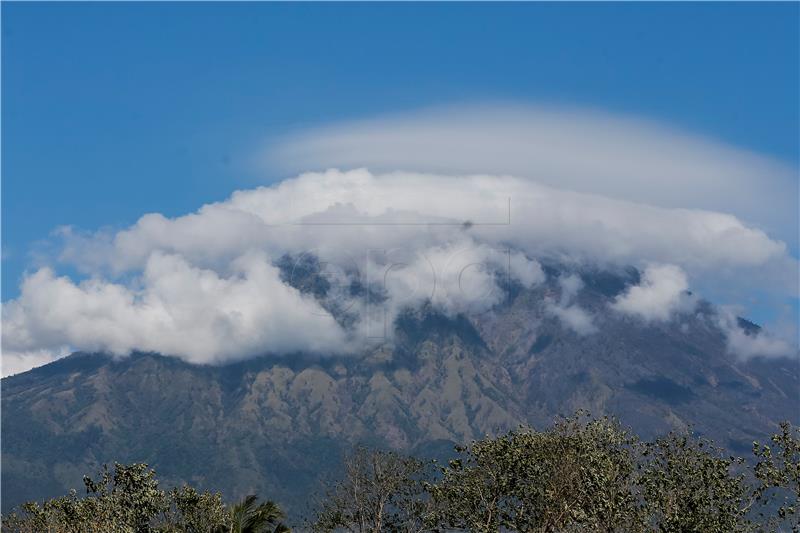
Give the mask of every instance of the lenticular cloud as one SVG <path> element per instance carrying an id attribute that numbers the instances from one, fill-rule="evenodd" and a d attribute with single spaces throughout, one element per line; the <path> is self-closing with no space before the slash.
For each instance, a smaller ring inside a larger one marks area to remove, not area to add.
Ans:
<path id="1" fill-rule="evenodd" d="M 614 304 L 618 311 L 662 321 L 681 305 L 690 280 L 701 285 L 706 278 L 752 279 L 753 272 L 773 272 L 764 285 L 780 294 L 796 296 L 796 260 L 789 255 L 785 245 L 731 215 L 714 211 L 659 207 L 592 194 L 562 190 L 513 176 L 424 174 L 404 172 L 376 174 L 362 169 L 302 174 L 269 187 L 235 192 L 228 200 L 203 206 L 197 212 L 173 219 L 149 213 L 132 226 L 117 232 L 86 233 L 62 227 L 57 262 L 70 264 L 85 275 L 80 281 L 57 274 L 57 264 L 27 274 L 18 298 L 3 305 L 3 354 L 6 373 L 22 370 L 75 348 L 124 355 L 134 350 L 156 351 L 199 363 L 222 363 L 266 353 L 358 354 L 374 336 L 373 312 L 351 288 L 356 284 L 380 295 L 379 315 L 390 323 L 403 308 L 429 302 L 448 315 L 483 311 L 500 301 L 497 272 L 502 270 L 523 286 L 532 287 L 546 280 L 538 260 L 543 258 L 602 265 L 647 266 L 641 287 L 633 287 Z M 278 265 L 308 257 L 320 264 L 329 288 L 325 300 L 294 283 Z M 593 334 L 592 318 L 567 300 L 550 302 L 553 313 L 582 334 Z"/>

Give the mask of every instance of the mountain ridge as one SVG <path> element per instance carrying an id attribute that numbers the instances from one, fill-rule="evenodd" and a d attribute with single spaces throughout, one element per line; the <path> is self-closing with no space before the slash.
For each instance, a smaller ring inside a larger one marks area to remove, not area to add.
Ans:
<path id="1" fill-rule="evenodd" d="M 575 302 L 593 314 L 596 332 L 584 336 L 565 326 L 547 307 L 561 290 L 552 272 L 549 282 L 535 288 L 508 287 L 508 299 L 485 314 L 446 316 L 429 305 L 400 315 L 393 343 L 377 347 L 360 357 L 311 358 L 301 354 L 261 357 L 221 366 L 200 366 L 162 355 L 139 353 L 123 358 L 81 352 L 36 369 L 2 379 L 3 511 L 27 499 L 51 496 L 80 485 L 81 476 L 105 462 L 148 461 L 168 484 L 189 482 L 236 497 L 252 490 L 276 498 L 295 513 L 319 486 L 319 478 L 336 473 L 342 453 L 359 443 L 428 456 L 442 456 L 450 446 L 526 424 L 543 427 L 555 416 L 585 409 L 596 415 L 612 414 L 644 437 L 691 426 L 737 453 L 748 453 L 752 440 L 765 440 L 783 418 L 797 421 L 800 402 L 800 363 L 795 359 L 738 359 L 727 351 L 726 339 L 713 318 L 714 308 L 701 301 L 694 310 L 666 322 L 647 322 L 606 311 L 613 298 L 637 279 L 629 273 L 587 275 Z"/>

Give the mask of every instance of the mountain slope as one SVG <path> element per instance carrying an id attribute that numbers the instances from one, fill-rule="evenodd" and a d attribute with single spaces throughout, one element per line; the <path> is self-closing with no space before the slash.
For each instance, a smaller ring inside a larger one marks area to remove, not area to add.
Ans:
<path id="1" fill-rule="evenodd" d="M 446 317 L 427 307 L 400 316 L 394 342 L 357 357 L 310 360 L 304 356 L 264 357 L 222 367 L 202 367 L 154 354 L 137 354 L 117 360 L 101 354 L 78 354 L 2 381 L 2 483 L 4 511 L 25 500 L 63 493 L 67 487 L 80 487 L 81 476 L 110 461 L 151 463 L 166 484 L 186 482 L 224 491 L 231 498 L 253 491 L 276 498 L 298 513 L 322 476 L 334 473 L 342 453 L 355 443 L 385 446 L 422 455 L 440 455 L 452 445 L 524 424 L 547 425 L 553 416 L 584 408 L 595 414 L 613 414 L 645 437 L 689 424 L 736 452 L 746 454 L 753 439 L 764 439 L 782 419 L 798 419 L 800 372 L 797 359 L 739 361 L 725 351 L 725 338 L 713 319 L 714 309 L 702 303 L 692 312 L 663 323 L 648 323 L 608 311 L 609 301 L 637 277 L 633 271 L 614 274 L 585 271 L 577 303 L 594 317 L 594 333 L 581 335 L 565 326 L 550 310 L 561 289 L 554 279 L 531 291 L 507 286 L 508 299 L 489 312 L 472 316 Z"/>

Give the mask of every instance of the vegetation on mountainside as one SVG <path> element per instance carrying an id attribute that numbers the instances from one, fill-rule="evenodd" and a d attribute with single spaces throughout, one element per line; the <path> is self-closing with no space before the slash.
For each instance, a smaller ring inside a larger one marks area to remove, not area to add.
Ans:
<path id="1" fill-rule="evenodd" d="M 784 423 L 769 444 L 753 444 L 754 461 L 729 456 L 708 441 L 688 434 L 673 433 L 652 442 L 643 442 L 609 418 L 593 419 L 580 413 L 542 432 L 525 428 L 458 448 L 459 457 L 443 465 L 384 451 L 359 448 L 345 460 L 343 477 L 329 486 L 307 527 L 316 531 L 384 532 L 499 531 L 550 532 L 565 531 L 708 532 L 800 530 L 800 430 Z M 201 492 L 187 486 L 166 492 L 159 489 L 155 473 L 144 464 L 116 465 L 113 472 L 105 469 L 97 480 L 85 478 L 86 497 L 74 493 L 42 503 L 25 503 L 20 510 L 3 518 L 3 530 L 17 532 L 274 532 L 289 531 L 281 522 L 283 514 L 277 504 L 250 496 L 228 507 L 219 493 Z"/>

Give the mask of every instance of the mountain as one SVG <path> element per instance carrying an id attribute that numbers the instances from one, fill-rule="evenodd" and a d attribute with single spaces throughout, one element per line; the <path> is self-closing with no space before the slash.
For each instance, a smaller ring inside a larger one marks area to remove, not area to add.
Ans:
<path id="1" fill-rule="evenodd" d="M 3 512 L 25 500 L 52 496 L 81 485 L 81 477 L 103 463 L 143 461 L 154 466 L 165 484 L 189 483 L 222 491 L 231 499 L 252 491 L 279 500 L 297 516 L 323 477 L 336 473 L 342 454 L 356 442 L 392 448 L 423 456 L 443 456 L 456 444 L 523 424 L 546 425 L 556 416 L 584 408 L 596 415 L 612 413 L 644 437 L 689 425 L 737 453 L 747 454 L 754 439 L 764 440 L 784 418 L 797 422 L 800 404 L 800 364 L 797 359 L 741 359 L 729 354 L 712 305 L 704 302 L 666 322 L 647 322 L 610 311 L 609 302 L 639 278 L 636 270 L 614 272 L 591 270 L 577 272 L 584 284 L 574 301 L 593 317 L 594 333 L 578 334 L 548 308 L 564 294 L 558 280 L 566 272 L 551 267 L 547 282 L 529 290 L 508 283 L 505 300 L 487 312 L 447 317 L 429 306 L 406 312 L 397 319 L 395 341 L 358 356 L 310 358 L 300 354 L 260 357 L 220 367 L 191 365 L 173 357 L 141 353 L 122 358 L 81 352 L 2 381 L 2 478 Z M 750 335 L 758 335 L 758 327 L 743 320 L 739 325 Z"/>

